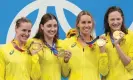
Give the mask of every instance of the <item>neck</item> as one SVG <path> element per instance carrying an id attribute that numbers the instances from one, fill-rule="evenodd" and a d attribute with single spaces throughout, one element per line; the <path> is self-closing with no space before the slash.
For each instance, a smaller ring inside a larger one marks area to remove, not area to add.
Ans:
<path id="1" fill-rule="evenodd" d="M 112 29 L 110 33 L 113 34 L 113 32 L 116 32 L 113 30 Z"/>
<path id="2" fill-rule="evenodd" d="M 91 37 L 90 36 L 92 35 L 88 34 L 81 34 L 81 37 L 87 42 L 91 41 Z"/>
<path id="3" fill-rule="evenodd" d="M 53 38 L 51 38 L 45 37 L 45 41 L 51 46 L 53 45 Z"/>
<path id="4" fill-rule="evenodd" d="M 118 31 L 122 31 L 120 30 L 112 30 L 111 28 L 111 34 L 113 34 L 113 32 Z"/>
<path id="5" fill-rule="evenodd" d="M 14 39 L 18 41 L 18 45 L 21 49 L 25 43 L 21 41 L 17 38 Z"/>

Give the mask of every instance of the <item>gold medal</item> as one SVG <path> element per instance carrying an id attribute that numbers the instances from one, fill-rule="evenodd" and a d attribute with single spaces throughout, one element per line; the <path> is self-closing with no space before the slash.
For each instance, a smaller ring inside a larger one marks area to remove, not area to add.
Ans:
<path id="1" fill-rule="evenodd" d="M 98 46 L 102 46 L 106 44 L 106 41 L 103 39 L 98 39 L 97 42 Z"/>
<path id="2" fill-rule="evenodd" d="M 120 36 L 120 31 L 116 31 L 113 33 L 113 37 L 118 40 L 118 39 L 122 38 Z"/>
<path id="3" fill-rule="evenodd" d="M 58 55 L 56 56 L 60 57 L 64 57 L 65 55 L 65 50 L 64 49 L 60 49 L 59 51 L 58 49 Z"/>
<path id="4" fill-rule="evenodd" d="M 32 42 L 29 48 L 30 53 L 33 54 L 34 54 L 40 51 L 43 47 L 41 43 L 37 42 Z"/>
<path id="5" fill-rule="evenodd" d="M 41 46 L 41 44 L 39 43 L 35 43 L 35 41 L 32 45 L 32 49 L 34 50 L 38 50 Z"/>
<path id="6" fill-rule="evenodd" d="M 118 40 L 118 39 L 122 38 L 125 34 L 121 31 L 116 31 L 113 33 L 113 37 Z"/>

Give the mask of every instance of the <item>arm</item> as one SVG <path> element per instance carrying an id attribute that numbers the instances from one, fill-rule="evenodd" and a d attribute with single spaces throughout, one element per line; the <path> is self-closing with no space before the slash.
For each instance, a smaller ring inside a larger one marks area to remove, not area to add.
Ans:
<path id="1" fill-rule="evenodd" d="M 108 56 L 105 50 L 105 48 L 106 42 L 103 46 L 99 46 L 100 51 L 99 58 L 99 64 L 98 62 L 99 68 L 99 72 L 103 75 L 101 76 L 106 76 L 107 75 L 109 70 L 108 65 Z M 100 36 L 100 38 L 106 41 L 106 38 L 104 36 Z"/>
<path id="2" fill-rule="evenodd" d="M 126 40 L 128 40 L 128 44 L 126 44 L 130 46 L 129 47 L 125 47 L 126 50 L 127 48 L 128 52 L 126 53 L 123 51 L 118 43 L 120 42 L 120 40 L 116 41 L 115 42 L 115 46 L 119 56 L 123 64 L 127 70 L 128 71 L 133 75 L 133 40 L 132 39 L 133 35 L 132 31 L 131 34 L 129 31 L 129 34 L 127 34 Z"/>
<path id="3" fill-rule="evenodd" d="M 71 56 L 71 53 L 68 51 L 66 51 L 67 47 L 69 46 L 65 43 L 67 43 L 67 39 L 60 41 L 60 47 L 61 45 L 62 49 L 66 50 L 63 52 L 66 54 L 62 57 L 59 57 L 61 64 L 61 72 L 64 77 L 68 77 L 70 73 L 71 69 L 70 71 L 69 60 Z"/>
<path id="4" fill-rule="evenodd" d="M 108 58 L 107 53 L 100 53 L 99 60 L 99 64 L 98 62 L 99 68 L 99 72 L 104 76 L 106 76 L 107 75 L 109 70 L 108 65 Z"/>
<path id="5" fill-rule="evenodd" d="M 71 58 L 71 52 L 67 51 L 65 51 L 65 55 L 62 63 L 62 73 L 64 77 L 68 77 L 70 73 L 71 69 L 70 71 L 69 63 L 69 59 Z"/>
<path id="6" fill-rule="evenodd" d="M 0 80 L 6 80 L 4 79 L 5 75 L 5 64 L 4 55 L 1 49 L 0 50 Z"/>
<path id="7" fill-rule="evenodd" d="M 124 65 L 125 66 L 126 66 L 131 62 L 131 58 L 124 53 L 119 44 L 115 44 L 116 49 L 121 60 Z M 133 48 L 132 47 L 132 49 L 133 49 Z"/>
<path id="8" fill-rule="evenodd" d="M 32 63 L 31 70 L 31 76 L 32 80 L 38 80 L 40 77 L 41 73 L 39 61 L 39 57 L 38 54 L 35 54 L 31 56 L 31 65 Z"/>
<path id="9" fill-rule="evenodd" d="M 132 74 L 133 74 L 133 43 L 131 43 L 129 49 L 127 56 L 123 51 L 119 45 L 120 44 L 115 45 L 117 50 L 118 54 L 119 55 L 122 62 L 127 70 L 128 71 Z"/>
<path id="10" fill-rule="evenodd" d="M 31 76 L 32 80 L 38 80 L 40 77 L 41 73 L 39 61 L 39 55 L 37 54 L 43 53 L 43 49 L 42 51 L 43 47 L 42 44 L 39 40 L 35 39 L 29 39 L 26 44 L 26 46 L 28 50 L 28 52 L 31 56 Z"/>
<path id="11" fill-rule="evenodd" d="M 128 55 L 130 59 L 130 60 L 129 64 L 124 67 L 133 75 L 133 43 L 132 43 L 129 49 Z M 132 42 L 133 42 L 133 41 L 132 40 Z"/>
<path id="12" fill-rule="evenodd" d="M 68 77 L 70 73 L 71 70 L 69 66 L 69 63 L 64 63 L 66 62 L 62 61 L 61 68 L 62 75 L 65 77 Z"/>

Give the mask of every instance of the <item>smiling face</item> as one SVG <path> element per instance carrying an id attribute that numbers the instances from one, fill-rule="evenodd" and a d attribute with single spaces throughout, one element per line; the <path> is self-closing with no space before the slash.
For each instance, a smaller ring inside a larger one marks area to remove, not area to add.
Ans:
<path id="1" fill-rule="evenodd" d="M 82 15 L 80 18 L 79 23 L 76 25 L 79 27 L 80 33 L 87 35 L 92 33 L 91 32 L 93 28 L 93 22 L 91 16 L 87 15 Z"/>
<path id="2" fill-rule="evenodd" d="M 121 28 L 123 20 L 121 15 L 118 11 L 114 11 L 110 13 L 108 17 L 108 23 L 111 30 L 113 32 L 117 30 L 121 30 Z"/>
<path id="3" fill-rule="evenodd" d="M 45 24 L 42 25 L 41 23 L 41 28 L 44 34 L 44 37 L 47 38 L 54 38 L 57 33 L 58 29 L 57 22 L 55 19 L 50 19 L 52 20 L 48 20 Z"/>
<path id="4" fill-rule="evenodd" d="M 31 32 L 32 24 L 29 22 L 22 22 L 19 24 L 20 25 L 15 28 L 16 34 L 16 38 L 19 42 L 24 43 L 26 42 L 29 37 Z"/>

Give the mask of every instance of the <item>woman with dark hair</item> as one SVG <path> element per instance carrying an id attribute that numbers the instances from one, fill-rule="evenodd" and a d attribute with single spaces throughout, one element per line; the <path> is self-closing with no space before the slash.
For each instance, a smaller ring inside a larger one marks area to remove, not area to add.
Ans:
<path id="1" fill-rule="evenodd" d="M 36 64 L 34 64 L 34 68 L 32 69 L 38 69 L 38 74 L 40 70 L 41 73 L 40 77 L 41 76 L 39 80 L 61 80 L 61 66 L 60 59 L 57 57 L 61 56 L 57 54 L 60 52 L 58 52 L 59 48 L 61 48 L 61 46 L 60 46 L 62 41 L 58 39 L 58 31 L 59 29 L 56 17 L 52 14 L 46 13 L 48 14 L 43 15 L 43 17 L 42 17 L 39 25 L 39 29 L 34 38 L 29 40 L 29 44 L 30 44 L 29 50 L 32 55 L 34 58 L 35 59 L 36 57 Z M 38 65 L 39 63 L 39 67 Z M 34 75 L 33 73 L 32 75 Z M 39 68 L 40 66 L 40 69 Z"/>
<path id="2" fill-rule="evenodd" d="M 102 75 L 106 75 L 108 72 L 108 58 L 106 53 L 105 52 L 104 47 L 100 47 L 100 50 L 99 48 L 96 43 L 95 43 L 98 38 L 99 37 L 95 38 L 93 31 L 94 31 L 94 22 L 93 18 L 90 13 L 89 13 L 86 11 L 82 11 L 78 14 L 76 22 L 76 28 L 73 30 L 71 31 L 74 31 L 74 35 L 73 32 L 68 33 L 68 39 L 67 37 L 64 41 L 64 46 L 66 46 L 66 49 L 70 51 L 71 53 L 72 54 L 65 55 L 64 63 L 62 63 L 62 73 L 64 76 L 68 76 L 68 80 L 101 80 L 100 76 L 100 72 Z M 71 35 L 72 33 L 72 37 Z"/>
<path id="3" fill-rule="evenodd" d="M 113 6 L 109 8 L 106 13 L 104 17 L 104 21 L 105 35 L 107 36 L 105 36 L 108 41 L 108 43 L 106 45 L 106 53 L 108 53 L 109 61 L 109 72 L 107 76 L 105 76 L 106 80 L 129 80 L 133 79 L 133 41 L 132 36 L 133 38 L 133 32 L 130 31 L 126 29 L 124 21 L 124 16 L 123 12 L 119 7 Z"/>
<path id="4" fill-rule="evenodd" d="M 20 18 L 16 21 L 16 23 L 15 30 L 16 34 L 14 39 L 10 42 L 6 44 L 2 45 L 0 52 L 0 80 L 31 80 L 31 56 L 28 54 L 26 46 L 27 39 L 29 38 L 31 31 L 32 25 L 31 21 L 24 17 Z"/>

